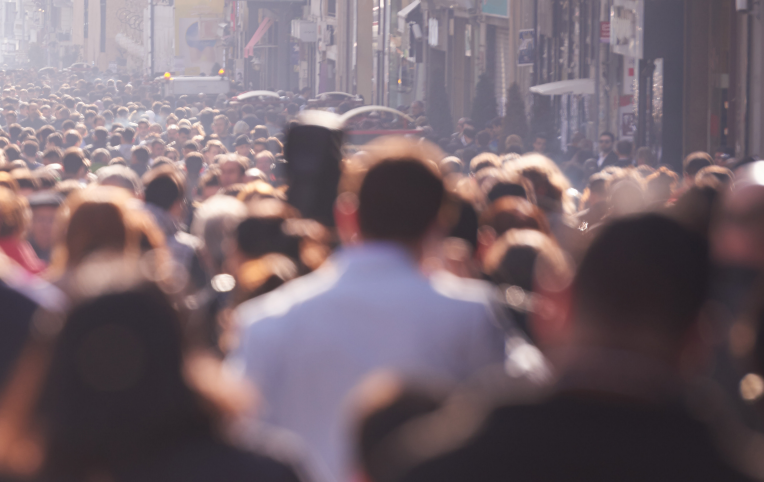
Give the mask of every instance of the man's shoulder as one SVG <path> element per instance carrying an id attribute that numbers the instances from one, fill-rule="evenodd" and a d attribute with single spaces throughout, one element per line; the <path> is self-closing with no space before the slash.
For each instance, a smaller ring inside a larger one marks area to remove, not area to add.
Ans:
<path id="1" fill-rule="evenodd" d="M 336 276 L 335 270 L 330 266 L 325 266 L 309 274 L 291 281 L 271 292 L 243 303 L 236 309 L 236 319 L 244 330 L 261 330 L 267 324 L 265 320 L 277 318 L 281 319 L 288 318 L 296 307 L 311 303 L 322 294 L 328 291 L 333 287 Z"/>
<path id="2" fill-rule="evenodd" d="M 446 271 L 437 271 L 430 276 L 430 284 L 434 291 L 440 296 L 455 301 L 461 301 L 467 303 L 484 304 L 494 302 L 496 293 L 495 289 L 490 283 L 481 280 L 461 278 Z"/>

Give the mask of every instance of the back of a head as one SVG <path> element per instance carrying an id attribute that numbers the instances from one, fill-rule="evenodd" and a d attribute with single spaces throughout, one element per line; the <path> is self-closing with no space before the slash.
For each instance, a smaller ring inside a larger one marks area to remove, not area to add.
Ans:
<path id="1" fill-rule="evenodd" d="M 689 180 L 693 180 L 699 171 L 704 168 L 713 165 L 713 158 L 708 153 L 701 151 L 690 153 L 683 161 L 683 169 L 685 174 Z"/>
<path id="2" fill-rule="evenodd" d="M 731 184 L 734 179 L 734 175 L 731 170 L 721 166 L 712 165 L 714 166 L 707 166 L 699 171 L 695 178 L 695 183 L 697 186 L 704 187 L 706 186 L 721 189 Z"/>
<path id="3" fill-rule="evenodd" d="M 282 201 L 271 199 L 258 201 L 253 207 L 251 214 L 236 227 L 236 240 L 238 248 L 247 258 L 254 259 L 273 253 L 278 253 L 288 256 L 297 261 L 300 256 L 300 237 L 288 234 L 286 228 L 286 221 L 291 212 Z"/>
<path id="4" fill-rule="evenodd" d="M 548 235 L 534 229 L 512 229 L 503 234 L 492 246 L 486 256 L 485 263 L 485 271 L 496 284 L 504 285 L 517 286 L 528 292 L 534 291 L 534 280 L 545 284 L 544 288 L 550 291 L 559 291 L 567 286 L 572 276 L 572 268 L 563 252 L 554 240 Z M 556 287 L 552 283 L 559 283 Z"/>
<path id="5" fill-rule="evenodd" d="M 470 171 L 475 174 L 483 169 L 487 168 L 496 167 L 496 168 L 501 167 L 501 162 L 496 154 L 485 152 L 487 153 L 482 153 L 474 157 L 470 162 Z"/>
<path id="6" fill-rule="evenodd" d="M 574 316 L 578 324 L 587 325 L 612 338 L 620 336 L 623 343 L 627 343 L 633 333 L 649 333 L 666 342 L 677 343 L 694 322 L 705 299 L 709 265 L 707 244 L 704 239 L 666 217 L 656 214 L 647 214 L 623 218 L 605 226 L 599 235 L 593 242 L 580 265 L 574 284 L 573 296 Z"/>
<path id="7" fill-rule="evenodd" d="M 56 345 L 47 389 L 50 399 L 48 418 L 51 423 L 46 470 L 69 475 L 82 475 L 99 463 L 116 470 L 115 463 L 142 463 L 164 444 L 172 443 L 173 431 L 184 431 L 174 435 L 180 437 L 189 432 L 204 433 L 209 426 L 209 419 L 203 415 L 199 400 L 184 382 L 179 316 L 168 298 L 155 284 L 141 284 L 123 291 L 107 293 L 80 303 L 70 313 Z"/>
<path id="8" fill-rule="evenodd" d="M 362 235 L 368 239 L 414 242 L 420 240 L 436 220 L 445 197 L 444 186 L 438 173 L 424 160 L 413 157 L 384 159 L 370 167 L 363 180 L 358 197 L 358 215 L 359 225 Z"/>
<path id="9" fill-rule="evenodd" d="M 505 196 L 492 203 L 482 213 L 480 219 L 480 226 L 488 226 L 492 228 L 497 235 L 501 235 L 510 230 L 515 229 L 530 229 L 537 230 L 546 234 L 550 234 L 550 230 L 549 225 L 542 211 L 536 206 L 525 199 L 515 196 Z"/>
<path id="10" fill-rule="evenodd" d="M 76 175 L 82 168 L 86 167 L 85 159 L 83 151 L 77 147 L 72 147 L 67 149 L 62 160 L 62 164 L 64 169 L 64 173 L 70 175 Z"/>
<path id="11" fill-rule="evenodd" d="M 191 227 L 191 233 L 204 241 L 205 248 L 218 268 L 222 266 L 225 256 L 223 244 L 225 238 L 232 235 L 235 228 L 246 217 L 247 211 L 245 205 L 234 197 L 219 194 L 211 197 L 205 201 L 196 209 Z"/>
<path id="12" fill-rule="evenodd" d="M 136 197 L 140 197 L 143 193 L 143 186 L 140 179 L 134 171 L 123 164 L 111 164 L 98 170 L 96 173 L 99 185 L 119 187 L 128 190 Z"/>
<path id="13" fill-rule="evenodd" d="M 0 184 L 0 239 L 23 234 L 31 220 L 30 217 L 29 206 L 26 198 L 5 187 Z"/>
<path id="14" fill-rule="evenodd" d="M 149 162 L 151 154 L 148 148 L 144 146 L 137 146 L 132 149 L 132 155 L 138 162 L 142 164 L 146 164 Z"/>
<path id="15" fill-rule="evenodd" d="M 626 156 L 631 156 L 633 151 L 633 142 L 626 140 L 620 140 L 616 145 L 616 151 L 619 155 Z"/>
<path id="16" fill-rule="evenodd" d="M 145 187 L 145 202 L 159 207 L 164 210 L 169 210 L 176 203 L 180 201 L 184 198 L 185 192 L 184 180 L 176 168 L 170 165 L 166 165 L 152 170 L 145 174 L 142 180 Z"/>
<path id="17" fill-rule="evenodd" d="M 159 243 L 152 232 L 147 232 L 139 212 L 131 208 L 132 196 L 123 190 L 106 186 L 97 186 L 75 191 L 68 195 L 63 212 L 67 215 L 61 217 L 57 232 L 57 245 L 53 254 L 53 263 L 59 269 L 63 269 L 76 267 L 91 256 L 100 253 L 127 253 L 133 256 L 140 252 L 145 235 L 150 235 L 151 239 L 145 240 L 151 245 Z M 58 189 L 63 186 L 65 182 L 59 184 Z"/>

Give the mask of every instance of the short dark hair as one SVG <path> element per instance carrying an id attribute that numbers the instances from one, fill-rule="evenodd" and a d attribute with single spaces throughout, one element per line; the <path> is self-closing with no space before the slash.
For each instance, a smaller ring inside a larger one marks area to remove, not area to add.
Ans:
<path id="1" fill-rule="evenodd" d="M 125 128 L 123 134 L 122 132 L 122 137 L 124 141 L 128 143 L 132 143 L 134 139 L 135 131 L 133 128 L 129 127 Z"/>
<path id="2" fill-rule="evenodd" d="M 142 181 L 145 187 L 144 197 L 146 203 L 155 205 L 165 210 L 170 209 L 173 205 L 184 197 L 185 193 L 184 183 L 182 177 L 174 166 L 164 165 L 148 172 L 144 175 Z"/>
<path id="3" fill-rule="evenodd" d="M 82 149 L 75 147 L 71 147 L 66 150 L 62 162 L 64 173 L 72 175 L 77 174 L 82 167 L 87 167 Z"/>
<path id="4" fill-rule="evenodd" d="M 592 244 L 583 259 L 574 282 L 573 297 L 577 320 L 600 328 L 613 331 L 628 327 L 652 330 L 675 342 L 684 335 L 695 320 L 705 299 L 709 270 L 708 248 L 706 240 L 665 216 L 651 213 L 639 216 L 619 219 L 606 226 Z"/>
<path id="5" fill-rule="evenodd" d="M 188 149 L 194 151 L 199 151 L 199 146 L 197 142 L 191 140 L 187 141 L 186 141 L 182 147 L 184 149 Z"/>
<path id="6" fill-rule="evenodd" d="M 109 135 L 109 131 L 104 127 L 97 127 L 94 131 L 93 135 L 95 139 L 96 139 L 103 142 L 107 139 Z"/>
<path id="7" fill-rule="evenodd" d="M 482 146 L 486 146 L 490 143 L 491 137 L 490 133 L 488 131 L 484 130 L 479 132 L 476 136 L 476 141 L 478 145 Z"/>
<path id="8" fill-rule="evenodd" d="M 469 127 L 469 126 L 464 128 L 462 132 L 464 137 L 467 137 L 471 139 L 475 139 L 476 135 L 476 131 L 473 127 Z"/>
<path id="9" fill-rule="evenodd" d="M 46 143 L 50 143 L 59 148 L 63 148 L 63 137 L 60 133 L 56 132 L 49 134 L 46 139 Z"/>
<path id="10" fill-rule="evenodd" d="M 439 175 L 424 162 L 418 159 L 410 158 L 385 159 L 372 166 L 363 179 L 358 196 L 359 202 L 358 210 L 359 226 L 362 234 L 367 238 L 393 240 L 408 242 L 421 239 L 436 219 L 441 208 L 445 196 L 443 183 Z"/>
<path id="11" fill-rule="evenodd" d="M 197 152 L 195 152 L 188 155 L 185 159 L 186 170 L 189 174 L 194 171 L 198 174 L 200 172 L 204 162 L 204 158 L 203 155 Z"/>
<path id="12" fill-rule="evenodd" d="M 631 155 L 633 151 L 633 143 L 628 140 L 620 140 L 616 145 L 616 150 L 618 154 L 626 156 L 627 155 Z"/>
<path id="13" fill-rule="evenodd" d="M 140 162 L 144 164 L 148 163 L 150 158 L 150 151 L 144 146 L 139 146 L 132 149 L 132 155 Z"/>
<path id="14" fill-rule="evenodd" d="M 713 160 L 708 153 L 701 151 L 690 153 L 683 161 L 683 170 L 690 178 L 694 179 L 698 172 L 702 169 L 713 164 Z"/>
<path id="15" fill-rule="evenodd" d="M 24 155 L 29 156 L 36 156 L 39 149 L 39 146 L 36 141 L 31 140 L 27 140 L 22 144 L 22 148 Z"/>
<path id="16" fill-rule="evenodd" d="M 21 152 L 18 146 L 14 144 L 9 144 L 4 148 L 4 152 L 6 157 L 7 162 L 12 162 L 21 158 Z"/>
<path id="17" fill-rule="evenodd" d="M 43 159 L 48 159 L 55 158 L 59 160 L 60 161 L 61 160 L 63 156 L 63 152 L 58 148 L 51 148 L 46 150 L 43 154 Z"/>
<path id="18" fill-rule="evenodd" d="M 615 140 L 615 135 L 612 133 L 608 131 L 607 131 L 600 133 L 600 137 L 605 136 L 609 137 L 613 143 Z"/>
<path id="19" fill-rule="evenodd" d="M 78 147 L 82 141 L 82 137 L 80 133 L 73 129 L 69 129 L 71 130 L 66 131 L 64 135 L 64 141 L 66 147 Z"/>

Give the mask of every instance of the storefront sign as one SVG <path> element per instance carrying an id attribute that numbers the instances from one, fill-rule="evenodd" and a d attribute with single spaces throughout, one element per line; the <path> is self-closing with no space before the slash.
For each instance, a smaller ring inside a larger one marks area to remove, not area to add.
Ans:
<path id="1" fill-rule="evenodd" d="M 610 36 L 610 40 L 611 48 L 614 53 L 639 59 L 643 59 L 644 11 L 644 0 L 615 0 L 611 9 Z"/>
<path id="2" fill-rule="evenodd" d="M 609 21 L 600 21 L 600 43 L 610 43 L 611 32 L 610 23 Z"/>

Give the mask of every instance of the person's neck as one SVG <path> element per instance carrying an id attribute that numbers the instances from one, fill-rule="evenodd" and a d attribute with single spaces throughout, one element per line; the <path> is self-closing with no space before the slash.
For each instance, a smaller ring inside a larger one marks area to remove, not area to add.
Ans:
<path id="1" fill-rule="evenodd" d="M 424 244 L 422 240 L 408 241 L 393 239 L 380 239 L 361 237 L 361 246 L 366 246 L 370 247 L 376 245 L 378 246 L 383 245 L 387 245 L 394 246 L 411 255 L 414 261 L 418 264 L 423 259 L 424 253 Z"/>

